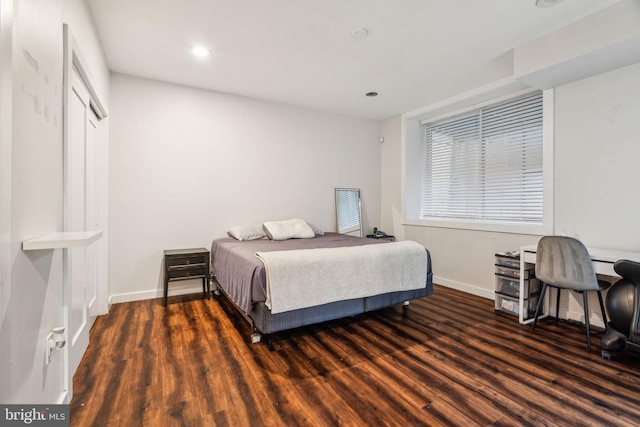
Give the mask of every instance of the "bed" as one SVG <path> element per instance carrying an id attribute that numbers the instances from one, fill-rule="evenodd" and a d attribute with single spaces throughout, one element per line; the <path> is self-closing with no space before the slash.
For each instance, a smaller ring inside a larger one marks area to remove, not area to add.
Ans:
<path id="1" fill-rule="evenodd" d="M 212 241 L 210 270 L 215 294 L 223 293 L 252 325 L 252 343 L 260 342 L 262 335 L 350 316 L 402 303 L 408 305 L 410 300 L 433 294 L 431 262 L 429 252 L 423 246 L 418 246 L 424 254 L 425 263 L 407 267 L 406 262 L 407 255 L 401 252 L 408 249 L 408 244 L 356 237 L 334 233 L 319 234 L 312 238 L 296 238 L 277 240 L 265 237 L 252 240 L 239 240 L 233 237 L 218 238 Z M 275 259 L 289 261 L 292 256 L 293 271 L 291 278 L 294 293 L 311 292 L 311 296 L 304 295 L 303 301 L 310 300 L 306 303 L 296 305 L 286 293 L 279 297 L 277 308 L 274 288 L 277 276 Z M 339 282 L 348 274 L 337 270 L 342 261 L 349 274 L 356 274 L 364 283 L 353 286 L 356 290 L 349 290 Z M 424 270 L 409 278 L 412 283 L 403 287 L 394 283 L 406 281 L 407 271 L 415 268 Z M 388 262 L 395 257 L 389 253 L 400 251 L 397 257 L 401 260 Z M 376 281 L 381 282 L 371 289 L 366 288 Z M 312 264 L 317 266 L 315 273 Z M 355 257 L 353 262 L 347 260 Z"/>

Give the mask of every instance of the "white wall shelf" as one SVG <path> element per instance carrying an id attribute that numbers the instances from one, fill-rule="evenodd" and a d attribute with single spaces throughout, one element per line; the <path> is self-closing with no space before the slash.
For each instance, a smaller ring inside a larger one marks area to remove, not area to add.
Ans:
<path id="1" fill-rule="evenodd" d="M 49 234 L 36 238 L 23 241 L 22 246 L 23 251 L 36 250 L 54 249 L 76 247 L 85 247 L 89 245 L 102 237 L 103 233 L 102 231 L 81 231 L 79 232 L 58 232 Z"/>

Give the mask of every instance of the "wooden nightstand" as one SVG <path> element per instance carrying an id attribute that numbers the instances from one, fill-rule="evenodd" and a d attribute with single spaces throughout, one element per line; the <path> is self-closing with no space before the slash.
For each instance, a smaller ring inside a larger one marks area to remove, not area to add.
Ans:
<path id="1" fill-rule="evenodd" d="M 204 248 L 164 250 L 164 296 L 163 305 L 167 306 L 168 288 L 169 282 L 202 278 L 203 282 L 203 293 L 210 299 L 210 287 L 208 278 L 209 274 L 209 264 L 210 258 L 209 251 Z"/>
<path id="2" fill-rule="evenodd" d="M 391 242 L 395 242 L 395 237 L 392 235 L 390 235 L 378 236 L 374 234 L 371 234 L 366 236 L 367 238 L 371 238 L 381 240 L 386 240 Z"/>

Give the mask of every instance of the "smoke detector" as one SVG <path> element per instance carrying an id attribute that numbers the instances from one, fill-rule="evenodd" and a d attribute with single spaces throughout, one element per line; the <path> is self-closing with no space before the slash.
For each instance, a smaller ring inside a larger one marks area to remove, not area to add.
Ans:
<path id="1" fill-rule="evenodd" d="M 368 31 L 364 28 L 357 28 L 353 30 L 352 29 L 351 36 L 352 38 L 357 39 L 363 39 L 367 37 L 368 35 Z"/>

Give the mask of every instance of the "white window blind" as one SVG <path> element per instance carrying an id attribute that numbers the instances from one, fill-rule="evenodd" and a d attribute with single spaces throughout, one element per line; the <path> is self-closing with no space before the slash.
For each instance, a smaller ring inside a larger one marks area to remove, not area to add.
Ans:
<path id="1" fill-rule="evenodd" d="M 533 224 L 543 224 L 543 127 L 543 111 L 542 92 L 537 92 L 478 109 L 466 114 L 426 124 L 426 149 L 423 176 L 420 218 L 451 218 Z"/>

